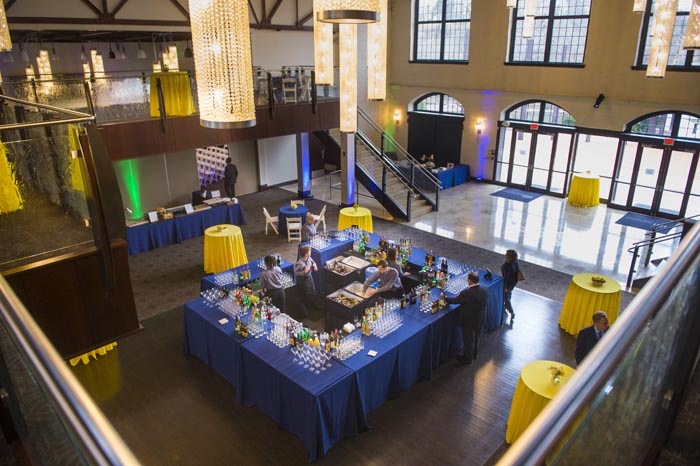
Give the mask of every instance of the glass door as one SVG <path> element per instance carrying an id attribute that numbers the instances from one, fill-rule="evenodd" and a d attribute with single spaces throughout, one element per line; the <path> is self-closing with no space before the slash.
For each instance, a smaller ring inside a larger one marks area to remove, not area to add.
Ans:
<path id="1" fill-rule="evenodd" d="M 641 151 L 638 151 L 636 171 L 636 178 L 634 182 L 634 190 L 631 201 L 630 208 L 636 210 L 647 213 L 651 213 L 653 209 L 657 187 L 663 159 L 664 148 L 641 146 Z"/>
<path id="2" fill-rule="evenodd" d="M 529 182 L 529 175 L 531 163 L 531 157 L 533 138 L 533 133 L 519 129 L 513 129 L 512 160 L 511 176 L 508 184 L 527 189 Z"/>
<path id="3" fill-rule="evenodd" d="M 659 195 L 658 213 L 673 217 L 679 217 L 683 210 L 684 198 L 689 182 L 689 175 L 691 171 L 694 154 L 693 152 L 678 150 L 670 150 L 670 154 L 662 183 L 660 184 Z"/>

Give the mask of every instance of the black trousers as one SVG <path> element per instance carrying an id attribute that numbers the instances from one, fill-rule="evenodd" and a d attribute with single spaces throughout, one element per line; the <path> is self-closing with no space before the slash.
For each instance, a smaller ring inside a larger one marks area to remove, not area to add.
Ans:
<path id="1" fill-rule="evenodd" d="M 301 317 L 308 316 L 310 311 L 314 309 L 318 309 L 318 304 L 314 281 L 311 275 L 307 277 L 296 275 L 296 289 L 300 299 L 299 305 Z"/>
<path id="2" fill-rule="evenodd" d="M 271 299 L 273 305 L 277 307 L 283 313 L 285 313 L 286 306 L 286 302 L 285 293 L 283 289 L 268 289 L 267 294 Z"/>
<path id="3" fill-rule="evenodd" d="M 232 184 L 225 184 L 225 190 L 228 197 L 231 198 L 235 197 L 235 182 Z"/>
<path id="4" fill-rule="evenodd" d="M 467 362 L 471 363 L 477 358 L 479 349 L 479 342 L 481 334 L 481 329 L 476 330 L 472 328 L 462 327 L 463 353 L 464 351 L 463 359 Z"/>

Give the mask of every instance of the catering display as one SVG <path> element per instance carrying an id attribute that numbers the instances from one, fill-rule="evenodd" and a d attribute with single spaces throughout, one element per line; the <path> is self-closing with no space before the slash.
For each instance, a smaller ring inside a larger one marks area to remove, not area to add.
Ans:
<path id="1" fill-rule="evenodd" d="M 322 232 L 312 237 L 309 243 L 312 249 L 320 250 L 326 248 L 330 245 L 331 241 L 330 237 L 327 236 L 327 234 Z"/>

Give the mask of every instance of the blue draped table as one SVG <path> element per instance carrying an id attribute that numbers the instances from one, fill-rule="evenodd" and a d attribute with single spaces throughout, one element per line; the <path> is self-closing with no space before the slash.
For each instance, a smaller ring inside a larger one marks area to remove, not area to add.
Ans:
<path id="1" fill-rule="evenodd" d="M 468 165 L 458 164 L 452 169 L 453 173 L 453 182 L 452 186 L 457 186 L 464 183 L 468 181 L 470 174 L 470 166 Z"/>
<path id="2" fill-rule="evenodd" d="M 238 273 L 247 266 L 251 273 L 251 278 L 242 282 L 239 282 L 238 285 L 246 284 L 258 279 L 264 270 L 257 266 L 259 259 L 256 260 L 250 262 L 246 265 L 237 267 L 221 273 L 209 275 L 202 278 L 200 284 L 200 291 L 205 291 L 212 288 L 220 288 L 220 286 L 216 284 L 215 278 L 220 275 L 230 272 Z M 284 259 L 283 258 L 280 266 L 283 271 L 293 275 L 293 268 L 294 264 Z"/>
<path id="3" fill-rule="evenodd" d="M 179 216 L 174 219 L 139 225 L 127 228 L 128 251 L 130 255 L 158 248 L 203 235 L 205 230 L 213 225 L 225 224 L 246 225 L 243 211 L 239 204 L 233 204 L 214 207 L 210 209 L 200 210 L 188 215 Z"/>
<path id="4" fill-rule="evenodd" d="M 449 188 L 453 186 L 453 169 L 443 170 L 432 173 L 437 177 L 441 184 L 441 189 L 445 189 Z"/>
<path id="5" fill-rule="evenodd" d="M 317 293 L 321 295 L 327 294 L 334 290 L 325 290 L 325 277 L 323 270 L 327 261 L 336 257 L 353 248 L 353 240 L 340 241 L 335 239 L 331 239 L 329 246 L 321 250 L 311 248 L 311 256 L 317 265 L 318 271 L 312 273 Z M 300 243 L 299 247 L 306 245 L 309 243 Z"/>
<path id="6" fill-rule="evenodd" d="M 302 226 L 306 223 L 307 220 L 306 217 L 309 211 L 308 208 L 302 205 L 297 205 L 297 208 L 292 208 L 291 205 L 285 205 L 280 207 L 278 213 L 278 222 L 279 232 L 281 236 L 287 236 L 287 218 L 300 217 Z"/>

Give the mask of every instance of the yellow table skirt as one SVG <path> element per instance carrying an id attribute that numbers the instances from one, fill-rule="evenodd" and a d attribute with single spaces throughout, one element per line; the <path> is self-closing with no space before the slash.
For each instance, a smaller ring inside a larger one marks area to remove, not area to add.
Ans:
<path id="1" fill-rule="evenodd" d="M 113 348 L 117 346 L 117 342 L 113 342 L 102 347 L 70 359 L 69 362 L 72 366 L 76 366 L 80 362 L 86 365 L 90 363 L 90 356 L 96 360 L 97 360 L 97 356 L 104 356 L 107 352 L 112 350 Z"/>
<path id="2" fill-rule="evenodd" d="M 187 72 L 167 72 L 163 73 L 152 73 L 150 80 L 150 113 L 152 117 L 160 117 L 156 80 L 160 78 L 163 91 L 164 102 L 167 116 L 186 116 L 195 113 L 195 111 L 192 94 L 189 77 Z"/>
<path id="3" fill-rule="evenodd" d="M 204 243 L 204 271 L 207 273 L 218 273 L 248 263 L 242 235 L 240 228 L 234 225 L 221 225 L 211 227 L 205 230 Z"/>
<path id="4" fill-rule="evenodd" d="M 600 201 L 600 179 L 597 175 L 585 174 L 576 174 L 573 175 L 568 198 L 568 202 L 574 206 L 583 207 L 591 207 L 599 205 Z"/>
<path id="5" fill-rule="evenodd" d="M 620 284 L 615 280 L 609 277 L 603 277 L 607 280 L 601 287 L 593 287 L 591 278 L 596 274 L 582 273 L 574 276 L 571 282 L 564 301 L 559 321 L 559 326 L 568 333 L 575 336 L 579 331 L 592 323 L 592 315 L 597 311 L 606 311 L 610 325 L 617 319 L 619 313 L 621 289 Z"/>
<path id="6" fill-rule="evenodd" d="M 347 207 L 340 210 L 338 224 L 338 230 L 342 230 L 356 225 L 363 230 L 368 232 L 373 233 L 372 215 L 370 210 L 363 207 L 359 207 L 356 209 L 353 207 Z"/>
<path id="7" fill-rule="evenodd" d="M 573 368 L 555 361 L 542 360 L 529 363 L 522 370 L 514 394 L 506 431 L 506 442 L 512 444 L 525 430 L 575 372 Z M 562 366 L 564 373 L 561 377 L 561 381 L 556 385 L 552 380 L 552 375 L 548 368 L 552 366 L 558 367 Z"/>

